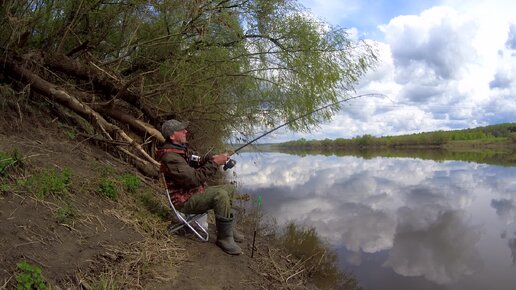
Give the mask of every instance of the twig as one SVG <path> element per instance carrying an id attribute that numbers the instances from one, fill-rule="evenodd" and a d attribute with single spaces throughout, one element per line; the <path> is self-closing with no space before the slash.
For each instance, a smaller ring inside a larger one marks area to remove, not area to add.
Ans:
<path id="1" fill-rule="evenodd" d="M 17 109 L 20 119 L 20 123 L 24 122 L 23 121 L 23 117 L 20 106 L 18 102 L 16 102 L 16 105 Z"/>
<path id="2" fill-rule="evenodd" d="M 97 65 L 92 61 L 90 61 L 90 64 L 99 70 L 103 72 L 110 77 L 116 81 L 119 81 L 119 79 L 118 79 L 103 69 Z"/>
<path id="3" fill-rule="evenodd" d="M 80 233 L 80 231 L 67 224 L 63 223 L 61 223 L 59 224 L 73 231 L 75 231 L 79 233 Z"/>
<path id="4" fill-rule="evenodd" d="M 270 246 L 268 249 L 268 252 L 270 260 L 274 267 L 276 271 L 280 277 L 282 284 L 284 281 L 283 276 L 279 268 L 275 262 L 273 257 L 272 256 Z"/>
<path id="5" fill-rule="evenodd" d="M 303 272 L 304 270 L 305 272 L 305 269 L 301 269 L 301 270 L 289 276 L 285 281 L 287 284 L 288 282 L 288 280 L 297 275 Z"/>
<path id="6" fill-rule="evenodd" d="M 7 289 L 6 287 L 7 285 L 14 275 L 11 275 L 0 288 L 0 289 L 4 290 L 2 289 Z"/>
<path id="7" fill-rule="evenodd" d="M 15 248 L 26 245 L 34 244 L 40 242 L 38 241 L 30 241 L 28 242 L 22 243 L 14 245 L 13 248 Z"/>

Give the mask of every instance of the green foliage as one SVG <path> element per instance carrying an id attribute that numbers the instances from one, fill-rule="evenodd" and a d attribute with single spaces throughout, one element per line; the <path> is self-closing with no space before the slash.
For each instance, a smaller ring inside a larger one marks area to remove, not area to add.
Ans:
<path id="1" fill-rule="evenodd" d="M 42 271 L 39 267 L 31 265 L 25 261 L 23 261 L 17 264 L 18 269 L 23 271 L 16 276 L 17 286 L 17 290 L 31 290 L 35 289 L 40 290 L 46 290 L 51 288 L 47 286 L 45 281 L 42 276 Z"/>
<path id="2" fill-rule="evenodd" d="M 510 141 L 510 142 L 515 143 L 516 143 L 516 132 L 511 132 L 508 137 Z"/>
<path id="3" fill-rule="evenodd" d="M 33 176 L 25 181 L 21 181 L 20 185 L 33 189 L 35 194 L 39 198 L 43 198 L 46 196 L 51 195 L 57 197 L 61 197 L 68 193 L 68 188 L 71 183 L 71 179 L 72 175 L 69 169 L 66 168 L 62 170 L 52 169 L 47 169 Z"/>
<path id="4" fill-rule="evenodd" d="M 0 176 L 4 176 L 8 173 L 7 172 L 8 167 L 13 165 L 14 163 L 14 162 L 10 156 L 2 152 L 0 152 Z"/>
<path id="5" fill-rule="evenodd" d="M 328 149 L 350 148 L 357 147 L 373 147 L 386 146 L 390 147 L 403 146 L 439 146 L 456 141 L 471 141 L 475 140 L 484 141 L 492 141 L 497 139 L 506 138 L 510 142 L 514 142 L 516 131 L 516 123 L 508 123 L 470 129 L 446 131 L 438 131 L 396 136 L 375 137 L 371 135 L 366 135 L 355 137 L 351 139 L 346 139 L 340 138 L 333 140 L 326 139 L 324 140 L 314 140 L 308 141 L 303 139 L 285 142 L 277 145 L 280 147 L 285 148 L 311 149 L 309 148 Z"/>
<path id="6" fill-rule="evenodd" d="M 193 145 L 206 146 L 219 142 L 236 130 L 248 136 L 258 129 L 256 124 L 274 126 L 352 94 L 360 79 L 377 61 L 374 47 L 366 42 L 353 40 L 346 30 L 307 16 L 306 10 L 292 0 L 213 1 L 153 0 L 131 0 L 129 6 L 125 1 L 5 0 L 0 6 L 0 37 L 0 46 L 22 55 L 30 51 L 46 51 L 50 57 L 69 54 L 82 45 L 85 49 L 73 57 L 81 63 L 84 50 L 107 70 L 129 82 L 137 76 L 145 74 L 139 101 L 156 111 L 156 115 L 173 115 L 180 119 L 187 119 L 196 125 L 191 128 Z M 332 116 L 339 108 L 335 106 L 291 124 L 293 130 L 307 130 Z M 208 132 L 215 138 L 211 140 L 194 138 Z"/>
<path id="7" fill-rule="evenodd" d="M 103 196 L 107 197 L 111 199 L 116 200 L 118 196 L 118 191 L 116 186 L 114 182 L 106 178 L 101 178 L 99 185 L 98 192 Z"/>
<path id="8" fill-rule="evenodd" d="M 138 177 L 132 174 L 127 173 L 122 176 L 121 179 L 123 183 L 125 188 L 128 192 L 135 193 L 140 187 L 140 181 Z"/>
<path id="9" fill-rule="evenodd" d="M 76 217 L 76 209 L 75 209 L 69 205 L 65 205 L 65 206 L 58 208 L 56 212 L 55 213 L 55 217 L 59 224 L 60 223 L 68 223 Z"/>
<path id="10" fill-rule="evenodd" d="M 22 157 L 20 152 L 16 149 L 15 149 L 10 153 L 8 153 L 0 152 L 0 177 L 4 177 L 7 176 L 8 172 L 9 169 L 15 166 L 20 166 L 22 163 Z"/>
<path id="11" fill-rule="evenodd" d="M 70 130 L 66 131 L 66 133 L 67 137 L 71 140 L 75 140 L 77 137 L 77 132 L 73 130 Z"/>
<path id="12" fill-rule="evenodd" d="M 10 184 L 6 183 L 1 183 L 0 186 L 0 193 L 6 193 L 10 191 L 11 189 L 11 188 Z M 1 178 L 0 180 L 1 182 Z"/>

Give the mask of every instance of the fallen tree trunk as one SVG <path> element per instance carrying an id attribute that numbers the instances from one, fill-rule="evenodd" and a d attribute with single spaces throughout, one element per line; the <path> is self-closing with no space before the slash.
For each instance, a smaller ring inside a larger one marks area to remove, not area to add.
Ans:
<path id="1" fill-rule="evenodd" d="M 92 108 L 109 116 L 119 121 L 127 124 L 142 133 L 148 134 L 153 137 L 161 143 L 165 141 L 164 137 L 162 136 L 161 132 L 156 129 L 149 124 L 137 119 L 130 115 L 114 109 L 108 105 L 92 105 Z"/>
<path id="2" fill-rule="evenodd" d="M 127 88 L 128 84 L 124 85 L 122 81 L 115 76 L 108 73 L 90 61 L 90 65 L 86 65 L 65 55 L 54 55 L 45 57 L 45 65 L 54 70 L 73 76 L 77 79 L 90 81 L 93 83 L 94 87 L 101 91 L 106 96 L 116 96 L 143 112 L 153 124 L 159 122 L 153 111 L 142 103 L 140 95 L 131 91 Z"/>
<path id="3" fill-rule="evenodd" d="M 103 133 L 107 138 L 111 139 L 117 136 L 131 145 L 133 149 L 141 158 L 131 153 L 124 148 L 119 147 L 120 151 L 131 158 L 139 169 L 146 173 L 154 172 L 157 177 L 157 171 L 159 167 L 159 163 L 152 158 L 144 149 L 121 129 L 117 126 L 109 122 L 100 114 L 89 106 L 83 103 L 63 89 L 52 83 L 47 81 L 34 73 L 11 60 L 5 60 L 2 69 L 13 79 L 21 82 L 30 86 L 33 90 L 54 100 L 94 123 Z M 157 135 L 156 129 L 152 130 L 142 122 L 140 123 L 135 120 L 130 120 L 135 124 L 154 133 L 151 135 Z"/>

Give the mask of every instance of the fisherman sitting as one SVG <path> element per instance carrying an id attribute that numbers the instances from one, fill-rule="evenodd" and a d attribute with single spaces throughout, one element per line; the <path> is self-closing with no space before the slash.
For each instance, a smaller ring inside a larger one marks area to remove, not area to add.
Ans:
<path id="1" fill-rule="evenodd" d="M 242 253 L 241 249 L 234 241 L 242 242 L 244 237 L 235 230 L 234 216 L 235 212 L 232 208 L 235 190 L 234 186 L 229 184 L 214 186 L 206 186 L 207 179 L 216 174 L 219 167 L 229 160 L 229 156 L 225 154 L 214 155 L 201 161 L 194 167 L 190 161 L 191 155 L 187 149 L 187 130 L 188 122 L 182 122 L 173 119 L 163 122 L 162 133 L 166 140 L 162 147 L 157 151 L 157 158 L 161 163 L 161 170 L 164 174 L 174 207 L 184 214 L 201 214 L 211 209 L 214 210 L 216 222 L 217 238 L 216 244 L 225 252 L 232 255 L 238 255 Z"/>

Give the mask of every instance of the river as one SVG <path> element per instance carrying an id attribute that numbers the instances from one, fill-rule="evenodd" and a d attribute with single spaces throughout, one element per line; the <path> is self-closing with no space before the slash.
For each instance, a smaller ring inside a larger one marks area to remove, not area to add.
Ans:
<path id="1" fill-rule="evenodd" d="M 384 289 L 460 289 L 477 290 L 492 289 L 503 290 L 516 289 L 516 167 L 484 164 L 460 161 L 437 161 L 425 159 L 394 157 L 373 157 L 308 155 L 302 156 L 271 152 L 258 153 L 246 152 L 234 157 L 238 164 L 233 170 L 240 192 L 249 193 L 255 198 L 261 196 L 263 211 L 276 219 L 280 225 L 290 221 L 311 227 L 337 251 L 341 269 L 354 274 L 365 289 L 377 290 Z"/>

